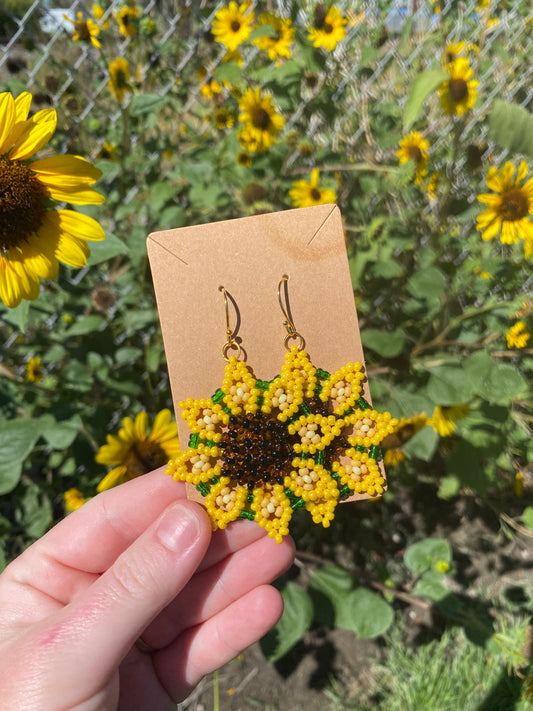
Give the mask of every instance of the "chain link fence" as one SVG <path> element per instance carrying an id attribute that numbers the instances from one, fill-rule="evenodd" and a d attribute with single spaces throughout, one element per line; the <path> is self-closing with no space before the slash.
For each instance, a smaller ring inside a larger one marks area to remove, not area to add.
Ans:
<path id="1" fill-rule="evenodd" d="M 340 142 L 353 160 L 365 160 L 370 153 L 378 162 L 389 147 L 375 145 L 368 127 L 376 117 L 390 110 L 391 104 L 400 109 L 404 105 L 409 84 L 419 73 L 435 65 L 435 56 L 427 52 L 425 39 L 437 29 L 441 18 L 453 7 L 457 14 L 455 29 L 445 38 L 444 43 L 465 40 L 465 28 L 481 22 L 483 13 L 490 11 L 497 20 L 483 34 L 476 63 L 479 68 L 488 55 L 492 60 L 477 77 L 483 87 L 488 87 L 464 129 L 467 134 L 489 108 L 496 97 L 519 104 L 529 110 L 533 107 L 533 62 L 527 67 L 513 59 L 514 48 L 520 48 L 525 55 L 533 56 L 533 11 L 527 3 L 494 3 L 487 9 L 475 1 L 443 0 L 439 14 L 433 2 L 399 2 L 353 3 L 346 1 L 336 3 L 348 16 L 347 36 L 326 59 L 323 70 L 303 87 L 297 107 L 285 120 L 284 131 L 298 130 L 322 149 L 337 148 Z M 73 22 L 79 12 L 90 18 L 92 10 L 91 0 L 77 0 L 52 9 L 49 0 L 17 1 L 0 9 L 0 86 L 26 88 L 34 94 L 34 104 L 50 105 L 68 112 L 68 120 L 73 126 L 82 124 L 106 98 L 109 75 L 95 70 L 94 81 L 72 100 L 72 88 L 78 86 L 80 73 L 95 63 L 99 51 L 88 43 L 72 43 Z M 204 62 L 208 79 L 224 61 L 226 49 L 211 40 L 209 56 L 202 54 L 215 13 L 225 4 L 193 0 L 153 0 L 136 4 L 140 17 L 157 21 L 157 33 L 148 43 L 139 72 L 141 79 L 150 77 L 152 90 L 163 98 L 171 93 L 182 75 L 193 72 Z M 284 17 L 293 16 L 303 29 L 312 23 L 312 4 L 300 3 L 296 14 L 289 0 L 250 3 L 256 12 L 268 10 Z M 337 83 L 330 98 L 338 107 L 333 121 L 323 112 L 313 110 L 313 103 L 326 84 L 330 85 L 333 68 Z M 196 81 L 182 106 L 182 114 L 194 112 L 201 99 L 202 81 Z M 115 57 L 126 57 L 135 38 L 116 34 Z M 100 25 L 114 18 L 124 5 L 124 0 L 111 0 L 99 21 Z M 243 53 L 243 74 L 259 50 L 248 45 Z M 88 157 L 94 159 L 102 149 L 102 142 L 88 147 Z M 122 113 L 114 108 L 108 117 L 111 124 L 119 125 Z M 295 149 L 285 165 L 293 166 L 301 156 Z M 377 38 L 373 48 L 363 41 L 369 34 Z M 76 109 L 68 111 L 70 101 Z M 476 139 L 480 138 L 478 123 Z"/>

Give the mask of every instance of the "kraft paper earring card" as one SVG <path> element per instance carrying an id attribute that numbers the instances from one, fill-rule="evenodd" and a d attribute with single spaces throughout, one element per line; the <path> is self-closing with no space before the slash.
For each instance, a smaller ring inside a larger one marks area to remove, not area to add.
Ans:
<path id="1" fill-rule="evenodd" d="M 340 211 L 335 205 L 322 205 L 152 233 L 148 238 L 148 248 L 182 452 L 166 469 L 175 479 L 188 481 L 193 497 L 204 502 L 215 527 L 222 528 L 239 517 L 254 520 L 279 542 L 287 532 L 294 509 L 307 508 L 314 522 L 329 526 L 338 502 L 379 496 L 386 486 L 379 443 L 394 429 L 395 421 L 372 408 L 351 282 Z"/>

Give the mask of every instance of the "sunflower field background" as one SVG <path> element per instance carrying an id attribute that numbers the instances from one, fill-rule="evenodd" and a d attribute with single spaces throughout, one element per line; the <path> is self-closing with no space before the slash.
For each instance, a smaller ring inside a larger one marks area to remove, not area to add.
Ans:
<path id="1" fill-rule="evenodd" d="M 529 617 L 533 599 L 533 457 L 531 376 L 533 369 L 533 11 L 527 1 L 456 0 L 307 3 L 285 0 L 236 3 L 178 0 L 46 2 L 6 0 L 0 9 L 0 562 L 1 568 L 58 520 L 97 492 L 162 465 L 179 450 L 145 241 L 151 231 L 336 201 L 343 215 L 352 278 L 374 404 L 400 420 L 395 432 L 382 445 L 390 489 L 381 500 L 342 508 L 330 530 L 311 531 L 297 519 L 298 568 L 280 582 L 287 610 L 275 631 L 263 640 L 260 677 L 277 670 L 266 689 L 288 682 L 297 657 L 316 653 L 308 638 L 314 628 L 341 630 L 348 658 L 363 640 L 378 640 L 361 663 L 365 677 L 331 668 L 320 689 L 320 707 L 343 708 L 533 708 L 532 633 Z M 229 670 L 224 708 L 239 708 L 250 689 L 241 689 L 238 663 Z M 287 698 L 277 705 L 258 688 L 252 696 L 261 708 L 292 709 Z M 429 702 L 416 679 L 433 679 Z M 309 687 L 294 708 L 314 703 Z M 452 650 L 460 663 L 450 672 L 445 663 Z M 476 697 L 459 697 L 475 678 Z M 406 633 L 414 618 L 419 636 Z M 441 683 L 445 667 L 451 676 L 448 686 Z"/>

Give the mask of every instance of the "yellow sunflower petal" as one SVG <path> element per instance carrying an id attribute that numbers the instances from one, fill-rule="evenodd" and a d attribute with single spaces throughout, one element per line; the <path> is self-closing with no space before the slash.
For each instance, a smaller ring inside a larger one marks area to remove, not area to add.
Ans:
<path id="1" fill-rule="evenodd" d="M 22 131 L 15 141 L 13 147 L 9 153 L 10 160 L 17 160 L 21 161 L 29 158 L 48 142 L 55 130 L 57 122 L 57 115 L 55 109 L 44 109 L 26 121 L 22 123 Z"/>
<path id="2" fill-rule="evenodd" d="M 99 241 L 105 239 L 105 233 L 102 227 L 92 218 L 74 210 L 63 209 L 65 210 L 57 210 L 52 213 L 51 219 L 57 220 L 57 225 L 58 231 L 80 239 L 91 241 Z"/>
<path id="3" fill-rule="evenodd" d="M 147 438 L 148 424 L 148 414 L 144 411 L 139 412 L 135 418 L 134 427 L 135 437 L 136 441 L 143 441 Z"/>
<path id="4" fill-rule="evenodd" d="M 12 129 L 16 119 L 15 102 L 10 92 L 4 92 L 0 94 L 0 155 L 4 154 L 10 146 L 9 140 L 11 135 Z"/>
<path id="5" fill-rule="evenodd" d="M 91 185 L 102 176 L 102 172 L 88 161 L 81 157 L 67 154 L 65 155 L 59 155 L 34 161 L 31 165 L 31 169 L 38 174 L 40 182 L 48 186 L 67 190 L 72 189 L 78 189 L 85 185 Z"/>
<path id="6" fill-rule="evenodd" d="M 87 258 L 90 253 L 90 249 L 85 242 L 74 237 L 61 234 L 59 238 L 55 252 L 56 258 L 64 264 L 77 268 L 84 267 L 87 263 Z"/>
<path id="7" fill-rule="evenodd" d="M 31 104 L 32 97 L 31 93 L 27 92 L 23 92 L 15 99 L 16 119 L 17 122 L 26 120 L 28 116 Z"/>
<path id="8" fill-rule="evenodd" d="M 24 260 L 23 254 L 15 249 L 9 249 L 7 259 L 10 263 L 12 271 L 10 276 L 12 293 L 18 294 L 17 298 L 19 303 L 21 298 L 28 300 L 33 300 L 37 298 L 39 294 L 39 282 L 38 275 L 33 272 L 31 263 L 27 264 Z"/>
<path id="9" fill-rule="evenodd" d="M 52 249 L 48 249 L 46 245 L 42 245 L 37 234 L 29 238 L 28 242 L 23 243 L 19 248 L 23 260 L 27 268 L 37 276 L 46 279 L 54 279 L 57 277 L 59 265 Z"/>
<path id="10" fill-rule="evenodd" d="M 171 423 L 171 414 L 170 409 L 166 408 L 157 413 L 148 439 L 160 442 L 171 437 L 177 436 L 177 428 L 176 423 Z"/>
<path id="11" fill-rule="evenodd" d="M 67 188 L 62 188 L 64 189 L 49 186 L 48 189 L 50 196 L 57 201 L 63 201 L 75 205 L 81 205 L 100 204 L 105 201 L 105 197 L 96 191 L 87 187 Z"/>
<path id="12" fill-rule="evenodd" d="M 478 221 L 478 230 L 484 230 L 481 235 L 483 240 L 487 241 L 492 239 L 498 235 L 501 229 L 502 221 L 498 218 L 491 220 L 484 229 L 482 224 Z"/>
<path id="13" fill-rule="evenodd" d="M 110 471 L 100 482 L 97 486 L 97 492 L 102 492 L 112 488 L 122 483 L 122 480 L 127 471 L 127 467 L 124 464 Z"/>

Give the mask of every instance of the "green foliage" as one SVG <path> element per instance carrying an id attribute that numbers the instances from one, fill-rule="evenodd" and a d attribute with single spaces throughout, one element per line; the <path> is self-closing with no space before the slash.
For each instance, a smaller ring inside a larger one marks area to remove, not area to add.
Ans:
<path id="1" fill-rule="evenodd" d="M 530 261 L 525 254 L 526 242 L 483 241 L 476 219 L 486 207 L 476 197 L 492 191 L 485 183 L 489 170 L 533 158 L 531 104 L 527 82 L 531 60 L 526 3 L 494 3 L 492 15 L 506 18 L 492 34 L 485 15 L 449 3 L 426 26 L 409 17 L 396 34 L 386 24 L 393 3 L 383 0 L 359 23 L 352 25 L 337 54 L 311 46 L 306 33 L 312 17 L 300 3 L 284 3 L 297 29 L 290 57 L 272 62 L 251 40 L 275 35 L 264 25 L 240 48 L 245 61 L 222 61 L 223 48 L 204 34 L 211 8 L 191 8 L 169 34 L 164 16 L 144 17 L 143 31 L 127 40 L 119 36 L 115 19 L 99 36 L 104 52 L 73 42 L 66 31 L 48 51 L 34 23 L 15 48 L 28 62 L 28 72 L 0 76 L 2 90 L 34 92 L 33 111 L 53 103 L 60 120 L 50 148 L 89 157 L 104 173 L 97 187 L 106 197 L 105 205 L 76 208 L 102 222 L 106 240 L 92 243 L 87 269 L 61 269 L 57 281 L 43 283 L 39 298 L 11 310 L 0 305 L 0 335 L 3 346 L 0 370 L 0 566 L 9 561 L 64 514 L 62 494 L 73 486 L 90 497 L 107 470 L 93 459 L 108 434 L 119 432 L 123 418 L 172 406 L 163 347 L 146 254 L 146 237 L 149 232 L 292 208 L 289 192 L 296 180 L 307 179 L 315 166 L 320 170 L 319 188 L 335 189 L 346 229 L 346 242 L 373 402 L 399 419 L 423 414 L 433 422 L 404 428 L 387 446 L 400 463 L 387 465 L 390 498 L 419 481 L 429 482 L 433 492 L 451 503 L 457 497 L 482 497 L 501 514 L 513 507 L 515 471 L 527 471 L 532 460 L 531 413 L 532 341 L 521 347 L 507 344 L 508 330 L 520 320 L 533 332 Z M 313 624 L 338 626 L 363 639 L 385 634 L 392 627 L 395 595 L 333 564 L 314 570 L 305 589 L 289 582 L 282 590 L 286 613 L 262 645 L 269 661 L 280 660 Z M 472 623 L 470 609 L 449 592 L 450 545 L 440 537 L 422 540 L 410 527 L 401 574 L 390 550 L 381 551 L 382 581 L 392 580 L 413 595 L 431 602 L 448 619 L 470 631 L 482 625 L 485 642 L 495 633 L 490 624 Z M 393 645 L 391 668 L 398 662 L 398 689 L 391 681 L 381 709 L 392 708 L 393 693 L 403 700 L 396 708 L 464 708 L 464 667 L 487 660 L 457 638 L 461 651 L 448 683 L 437 655 L 450 655 L 451 636 L 430 646 L 405 660 L 416 680 L 427 663 L 434 699 L 449 698 L 436 707 L 417 681 L 409 692 L 406 672 Z M 242 139 L 239 100 L 247 88 L 261 86 L 286 122 L 270 149 L 258 153 Z M 479 80 L 475 105 L 463 115 L 444 113 L 437 90 L 448 77 L 445 48 L 450 39 L 468 43 L 462 50 Z M 121 54 L 128 61 L 131 77 L 123 102 L 109 92 L 107 58 Z M 414 126 L 430 144 L 427 157 L 398 165 L 400 139 Z M 445 418 L 456 408 L 465 409 L 444 435 L 432 416 L 438 407 Z M 32 382 L 26 368 L 33 357 L 41 358 L 42 378 Z M 2 6 L 17 17 L 32 4 L 10 1 Z M 532 507 L 524 506 L 519 527 L 533 528 Z M 216 122 L 221 108 L 228 111 L 228 124 Z M 0 10 L 0 29 L 13 30 Z M 256 15 L 270 6 L 262 0 L 255 4 Z M 360 542 L 341 543 L 354 551 Z M 487 693 L 491 676 L 479 686 Z M 479 54 L 470 46 L 484 44 Z"/>
<path id="2" fill-rule="evenodd" d="M 521 153 L 533 160 L 533 115 L 521 106 L 496 99 L 490 111 L 488 128 L 490 137 L 499 147 L 507 149 L 517 153 Z"/>

